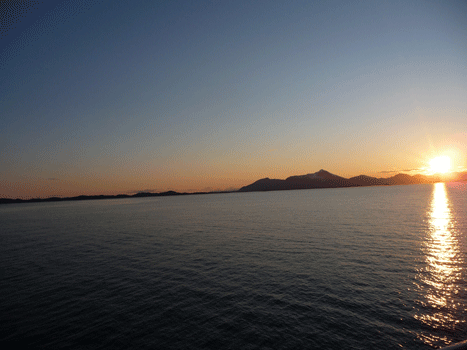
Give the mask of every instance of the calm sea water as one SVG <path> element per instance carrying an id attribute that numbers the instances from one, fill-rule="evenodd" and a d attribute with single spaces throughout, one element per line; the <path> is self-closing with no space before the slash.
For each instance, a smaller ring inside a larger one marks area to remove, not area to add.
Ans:
<path id="1" fill-rule="evenodd" d="M 429 349 L 467 339 L 467 184 L 446 184 L 201 195 L 194 196 L 10 205 L 0 206 L 0 346 L 26 345 L 31 348 L 231 349 Z"/>

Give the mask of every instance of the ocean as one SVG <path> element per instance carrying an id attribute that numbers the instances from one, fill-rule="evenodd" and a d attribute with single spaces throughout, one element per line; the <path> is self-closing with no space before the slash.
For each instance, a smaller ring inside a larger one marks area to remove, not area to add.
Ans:
<path id="1" fill-rule="evenodd" d="M 389 186 L 202 195 L 0 205 L 0 345 L 3 349 L 22 345 L 28 348 L 143 349 L 432 349 L 467 339 L 467 183 L 440 183 L 432 185 Z"/>

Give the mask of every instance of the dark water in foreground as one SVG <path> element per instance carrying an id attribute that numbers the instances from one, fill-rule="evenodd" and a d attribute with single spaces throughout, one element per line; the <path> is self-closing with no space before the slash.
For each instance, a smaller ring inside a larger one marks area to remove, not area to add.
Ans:
<path id="1" fill-rule="evenodd" d="M 194 196 L 11 205 L 0 206 L 0 346 L 26 344 L 29 348 L 215 349 L 429 349 L 467 339 L 467 184 L 447 184 L 227 194 Z"/>

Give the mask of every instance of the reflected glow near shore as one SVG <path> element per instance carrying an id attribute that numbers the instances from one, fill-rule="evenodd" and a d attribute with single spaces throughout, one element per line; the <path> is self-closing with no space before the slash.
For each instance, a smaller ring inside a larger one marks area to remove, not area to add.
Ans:
<path id="1" fill-rule="evenodd" d="M 433 194 L 430 210 L 428 214 L 429 220 L 429 234 L 424 249 L 427 267 L 417 275 L 418 286 L 425 300 L 420 301 L 421 305 L 420 313 L 414 317 L 433 329 L 455 330 L 456 324 L 466 321 L 457 318 L 458 310 L 461 305 L 455 302 L 453 296 L 459 293 L 459 282 L 462 270 L 462 259 L 458 242 L 455 233 L 455 223 L 452 217 L 449 200 L 447 194 L 445 183 L 438 183 L 434 185 Z M 432 345 L 440 341 L 449 342 L 447 338 L 441 339 L 435 336 L 419 335 L 425 343 Z"/>

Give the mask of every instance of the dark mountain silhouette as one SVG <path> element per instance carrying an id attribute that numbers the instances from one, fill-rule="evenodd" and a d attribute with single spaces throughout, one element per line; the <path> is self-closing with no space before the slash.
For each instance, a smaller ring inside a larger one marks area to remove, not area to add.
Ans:
<path id="1" fill-rule="evenodd" d="M 299 184 L 307 188 L 315 188 L 350 187 L 356 185 L 347 179 L 330 173 L 322 169 L 315 173 L 304 175 L 294 176 L 288 177 L 285 181 L 292 184 Z"/>
<path id="2" fill-rule="evenodd" d="M 377 178 L 364 175 L 355 176 L 349 179 L 335 175 L 322 169 L 319 171 L 311 174 L 291 176 L 284 180 L 280 179 L 272 179 L 266 178 L 258 180 L 251 184 L 240 188 L 238 192 L 266 191 L 302 189 L 327 188 L 351 187 L 364 186 L 379 186 L 419 184 L 435 183 L 445 181 L 467 181 L 467 172 L 452 173 L 444 178 L 439 175 L 430 175 L 432 176 L 399 174 L 388 178 Z M 237 192 L 238 191 L 219 191 L 207 192 L 181 193 L 172 191 L 158 193 L 146 192 L 142 192 L 132 195 L 123 194 L 113 195 L 93 195 L 89 196 L 83 195 L 72 197 L 54 197 L 44 198 L 22 199 L 0 198 L 0 204 L 66 201 L 94 200 L 103 199 L 134 198 L 151 197 L 172 196 L 225 193 Z"/>
<path id="3" fill-rule="evenodd" d="M 247 186 L 242 187 L 239 191 L 241 192 L 258 191 L 288 190 L 295 189 L 331 188 L 340 187 L 349 187 L 356 186 L 356 184 L 347 179 L 330 173 L 322 169 L 315 173 L 303 175 L 291 176 L 284 180 L 278 179 L 271 179 L 267 178 L 261 179 Z"/>
<path id="4" fill-rule="evenodd" d="M 140 192 L 136 194 L 132 195 L 123 194 L 113 195 L 83 195 L 72 197 L 56 197 L 42 198 L 22 199 L 18 198 L 14 199 L 8 198 L 0 198 L 0 204 L 26 203 L 45 202 L 68 201 L 94 200 L 105 199 L 133 198 L 152 197 L 170 196 L 185 195 L 194 195 L 212 193 L 230 193 L 236 191 L 223 191 L 207 192 L 181 193 L 173 191 L 168 191 L 166 192 L 155 193 L 149 192 Z"/>
<path id="5" fill-rule="evenodd" d="M 360 176 L 353 177 L 348 180 L 350 181 L 356 185 L 361 186 L 375 186 L 388 185 L 388 182 L 384 179 L 372 177 L 365 175 L 358 175 Z"/>
<path id="6" fill-rule="evenodd" d="M 265 191 L 302 189 L 352 187 L 361 186 L 383 186 L 398 185 L 421 184 L 434 183 L 443 181 L 442 177 L 438 175 L 427 176 L 418 174 L 413 176 L 406 174 L 398 174 L 388 178 L 376 178 L 365 175 L 361 175 L 347 179 L 333 174 L 322 169 L 313 174 L 290 176 L 284 180 L 267 178 L 259 180 L 249 185 L 243 187 L 239 189 L 240 192 Z M 451 174 L 449 181 L 467 181 L 467 172 Z"/>
<path id="7" fill-rule="evenodd" d="M 279 190 L 296 189 L 294 188 L 290 188 L 290 184 L 288 184 L 285 180 L 275 179 L 264 178 L 264 179 L 257 180 L 257 181 L 247 186 L 241 187 L 243 188 L 239 189 L 240 192 L 253 191 L 266 191 Z"/>

